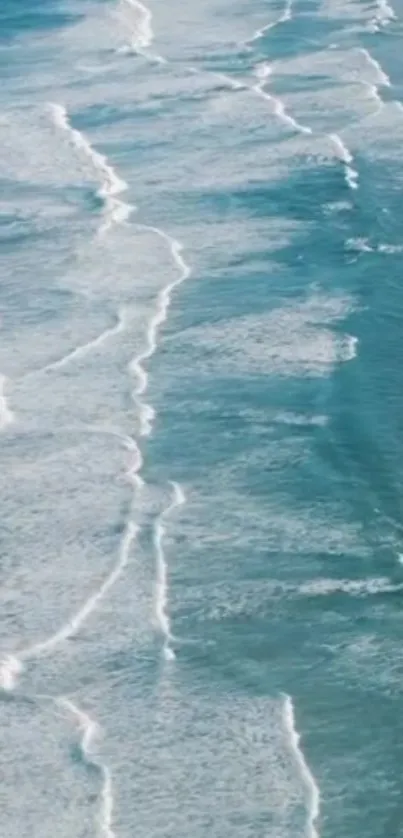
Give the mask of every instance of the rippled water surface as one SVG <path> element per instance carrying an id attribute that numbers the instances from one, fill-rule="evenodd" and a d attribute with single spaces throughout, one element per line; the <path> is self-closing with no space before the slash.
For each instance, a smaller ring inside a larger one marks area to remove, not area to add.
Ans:
<path id="1" fill-rule="evenodd" d="M 140 3 L 135 0 L 3 0 L 0 11 L 0 402 L 1 606 L 0 641 L 2 826 L 6 838 L 190 838 L 359 838 L 402 834 L 403 403 L 401 398 L 403 65 L 401 50 L 403 6 L 342 0 L 199 0 Z"/>

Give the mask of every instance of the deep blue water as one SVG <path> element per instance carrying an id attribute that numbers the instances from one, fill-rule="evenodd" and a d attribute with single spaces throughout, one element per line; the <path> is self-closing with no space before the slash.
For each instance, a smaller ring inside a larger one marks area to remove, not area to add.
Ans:
<path id="1" fill-rule="evenodd" d="M 2 824 L 6 838 L 40 837 L 171 838 L 185 835 L 250 838 L 398 836 L 402 829 L 402 759 L 403 434 L 401 389 L 402 261 L 401 156 L 403 127 L 400 6 L 342 2 L 243 3 L 212 0 L 186 4 L 52 0 L 1 4 L 0 17 L 1 114 L 0 303 L 1 690 Z"/>

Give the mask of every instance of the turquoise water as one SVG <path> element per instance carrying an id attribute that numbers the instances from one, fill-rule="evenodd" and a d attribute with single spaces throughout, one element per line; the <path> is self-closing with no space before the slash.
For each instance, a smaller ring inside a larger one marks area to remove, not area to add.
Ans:
<path id="1" fill-rule="evenodd" d="M 0 310 L 1 681 L 2 828 L 6 838 L 91 838 L 214 836 L 282 838 L 399 835 L 402 828 L 401 797 L 402 601 L 403 579 L 401 366 L 401 155 L 403 127 L 400 6 L 339 2 L 242 3 L 213 0 L 190 4 L 52 1 L 1 4 L 1 259 Z"/>

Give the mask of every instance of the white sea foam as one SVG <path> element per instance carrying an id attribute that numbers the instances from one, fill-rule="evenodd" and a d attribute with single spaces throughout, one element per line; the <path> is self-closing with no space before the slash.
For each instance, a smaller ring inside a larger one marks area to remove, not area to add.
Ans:
<path id="1" fill-rule="evenodd" d="M 165 523 L 176 507 L 185 503 L 186 499 L 185 495 L 181 487 L 178 483 L 172 482 L 173 497 L 170 503 L 157 519 L 154 529 L 154 545 L 156 556 L 156 578 L 154 611 L 156 623 L 160 631 L 164 641 L 163 650 L 166 660 L 174 660 L 175 654 L 171 646 L 172 638 L 170 622 L 167 611 L 168 599 L 168 571 L 163 544 L 163 540 L 165 532 Z"/>
<path id="2" fill-rule="evenodd" d="M 298 414 L 291 412 L 284 412 L 286 411 L 276 414 L 273 421 L 279 424 L 283 424 L 293 426 L 311 426 L 324 427 L 328 422 L 328 417 L 322 414 L 316 415 L 310 415 Z"/>
<path id="3" fill-rule="evenodd" d="M 177 337 L 184 353 L 192 352 L 197 345 L 205 349 L 200 359 L 194 358 L 194 367 L 202 376 L 205 371 L 217 367 L 221 374 L 235 375 L 276 374 L 287 376 L 305 375 L 320 376 L 327 375 L 334 365 L 352 360 L 356 354 L 358 341 L 354 336 L 335 330 L 331 325 L 343 319 L 351 309 L 351 302 L 344 298 L 314 295 L 296 304 L 283 306 L 260 314 L 234 317 L 220 321 L 216 324 L 190 328 Z"/>
<path id="4" fill-rule="evenodd" d="M 370 245 L 368 239 L 363 237 L 357 237 L 355 238 L 351 238 L 346 241 L 346 249 L 351 251 L 364 252 L 373 252 L 374 248 Z"/>
<path id="5" fill-rule="evenodd" d="M 364 48 L 359 48 L 358 52 L 363 55 L 368 65 L 375 70 L 376 78 L 374 83 L 363 81 L 363 83 L 369 90 L 372 97 L 376 102 L 379 110 L 383 108 L 384 104 L 379 92 L 379 87 L 391 87 L 391 82 L 389 77 L 385 72 L 378 61 L 374 58 L 368 50 Z"/>
<path id="6" fill-rule="evenodd" d="M 360 48 L 359 52 L 364 55 L 367 61 L 375 70 L 378 76 L 378 83 L 383 86 L 389 87 L 391 86 L 391 82 L 389 77 L 383 69 L 378 61 L 373 57 L 369 51 L 364 48 Z"/>
<path id="7" fill-rule="evenodd" d="M 77 359 L 84 356 L 95 348 L 100 346 L 111 337 L 122 332 L 126 325 L 124 313 L 119 311 L 115 325 L 106 329 L 94 339 L 83 344 L 70 351 L 59 359 L 44 366 L 39 369 L 27 373 L 24 377 L 25 380 L 55 370 L 63 368 L 73 362 Z"/>
<path id="8" fill-rule="evenodd" d="M 14 413 L 10 410 L 5 392 L 5 387 L 7 382 L 7 378 L 0 374 L 0 430 L 4 429 L 14 421 Z"/>
<path id="9" fill-rule="evenodd" d="M 353 160 L 353 156 L 341 138 L 338 134 L 330 134 L 329 137 L 335 148 L 338 156 L 344 166 L 345 178 L 346 182 L 350 189 L 354 190 L 358 188 L 358 171 L 352 166 Z"/>
<path id="10" fill-rule="evenodd" d="M 388 24 L 397 19 L 397 16 L 392 6 L 388 2 L 387 0 L 377 0 L 375 13 L 369 24 L 370 30 L 374 32 L 386 27 Z"/>
<path id="11" fill-rule="evenodd" d="M 51 111 L 54 124 L 67 133 L 75 148 L 89 160 L 97 176 L 101 178 L 101 185 L 97 192 L 104 205 L 104 218 L 99 229 L 99 234 L 102 235 L 108 231 L 111 226 L 125 222 L 135 210 L 134 206 L 121 200 L 117 196 L 128 189 L 128 184 L 117 175 L 114 169 L 108 162 L 107 158 L 94 149 L 83 133 L 72 127 L 66 108 L 59 104 L 51 104 Z"/>
<path id="12" fill-rule="evenodd" d="M 137 228 L 151 231 L 163 239 L 169 246 L 172 257 L 179 270 L 179 276 L 159 292 L 156 303 L 156 310 L 148 323 L 146 346 L 130 363 L 129 368 L 131 374 L 136 376 L 137 384 L 133 392 L 134 401 L 139 405 L 140 415 L 140 436 L 147 436 L 151 433 L 153 420 L 155 415 L 154 409 L 140 398 L 147 391 L 148 381 L 148 375 L 144 367 L 144 362 L 150 359 L 156 351 L 159 328 L 166 320 L 173 290 L 190 276 L 191 272 L 190 266 L 186 263 L 182 256 L 183 245 L 160 229 L 160 228 L 137 224 Z"/>
<path id="13" fill-rule="evenodd" d="M 19 659 L 12 655 L 6 655 L 0 662 L 0 688 L 6 692 L 10 692 L 15 688 L 18 677 L 22 671 L 23 667 Z"/>
<path id="14" fill-rule="evenodd" d="M 362 252 L 382 253 L 391 255 L 403 252 L 403 245 L 394 245 L 385 243 L 381 243 L 377 245 L 371 245 L 368 238 L 360 237 L 355 238 L 351 238 L 346 241 L 346 249 L 353 251 Z"/>
<path id="15" fill-rule="evenodd" d="M 131 31 L 131 36 L 129 45 L 120 49 L 119 52 L 123 54 L 131 53 L 143 55 L 156 61 L 162 64 L 167 63 L 163 56 L 151 53 L 149 49 L 154 39 L 154 35 L 152 27 L 152 14 L 149 8 L 138 0 L 120 0 L 117 13 L 122 21 Z"/>
<path id="16" fill-rule="evenodd" d="M 378 248 L 378 252 L 380 252 L 388 254 L 394 254 L 403 252 L 403 245 L 393 245 L 385 243 L 383 244 L 379 244 L 377 250 Z"/>
<path id="17" fill-rule="evenodd" d="M 134 437 L 125 434 L 119 429 L 109 425 L 104 426 L 88 424 L 87 425 L 69 426 L 65 430 L 75 433 L 110 435 L 119 439 L 124 447 L 131 455 L 130 463 L 125 473 L 125 477 L 135 488 L 140 489 L 144 486 L 144 481 L 140 474 L 143 464 L 143 458 L 138 444 Z"/>
<path id="18" fill-rule="evenodd" d="M 109 575 L 96 591 L 75 614 L 58 631 L 41 641 L 22 648 L 12 656 L 6 656 L 0 666 L 0 684 L 5 691 L 15 688 L 17 678 L 25 662 L 51 653 L 62 643 L 77 633 L 89 616 L 95 611 L 102 600 L 121 575 L 128 562 L 131 547 L 139 527 L 132 521 L 132 509 L 120 547 L 118 561 Z M 137 384 L 134 395 L 140 411 L 140 436 L 151 433 L 154 409 L 141 399 L 148 386 L 148 375 L 142 364 L 154 354 L 157 347 L 158 330 L 167 317 L 172 291 L 190 275 L 190 268 L 182 256 L 183 245 L 159 228 L 140 224 L 136 226 L 157 236 L 167 244 L 174 262 L 178 269 L 178 276 L 158 294 L 156 309 L 149 322 L 145 347 L 130 364 L 130 372 L 137 375 Z M 164 531 L 163 522 L 175 506 L 184 502 L 183 494 L 177 485 L 173 483 L 174 499 L 160 519 L 155 532 L 155 544 L 157 552 L 157 585 L 156 614 L 165 637 L 164 650 L 166 657 L 173 656 L 169 644 L 169 622 L 166 613 L 167 581 L 162 539 Z M 55 121 L 69 133 L 76 147 L 81 148 L 104 177 L 102 192 L 106 195 L 121 191 L 125 186 L 103 156 L 94 151 L 83 135 L 70 126 L 65 108 L 56 105 L 53 110 Z M 131 461 L 126 472 L 126 477 L 137 490 L 144 486 L 140 473 L 143 463 L 140 447 L 134 438 L 115 431 L 131 455 Z M 77 348 L 45 369 L 59 368 L 103 342 L 113 333 L 121 330 L 125 323 L 120 316 L 117 324 L 101 333 L 96 339 Z M 87 432 L 112 433 L 111 429 L 87 426 Z"/>
<path id="19" fill-rule="evenodd" d="M 257 29 L 250 39 L 249 37 L 245 42 L 246 47 L 251 44 L 255 41 L 261 39 L 268 32 L 279 25 L 288 21 L 292 19 L 292 6 L 293 0 L 286 0 L 282 14 L 275 20 L 269 23 L 263 27 Z"/>
<path id="20" fill-rule="evenodd" d="M 275 113 L 283 123 L 289 126 L 294 130 L 300 133 L 309 134 L 313 133 L 311 128 L 300 123 L 290 115 L 286 111 L 284 103 L 277 97 L 268 93 L 265 89 L 266 82 L 271 74 L 271 70 L 270 66 L 266 61 L 255 67 L 254 73 L 258 81 L 251 89 L 257 94 L 273 105 Z"/>
<path id="21" fill-rule="evenodd" d="M 377 594 L 398 592 L 403 590 L 403 584 L 395 583 L 391 582 L 387 577 L 377 577 L 373 578 L 353 580 L 343 579 L 318 579 L 300 585 L 298 589 L 298 594 L 304 596 L 327 596 L 336 593 L 342 593 L 358 597 L 372 596 Z"/>
<path id="22" fill-rule="evenodd" d="M 319 834 L 316 828 L 316 823 L 318 819 L 320 811 L 320 793 L 314 777 L 309 768 L 300 745 L 300 735 L 296 729 L 293 703 L 291 697 L 287 695 L 285 697 L 283 710 L 284 716 L 284 726 L 290 748 L 300 775 L 300 778 L 306 790 L 306 826 L 305 833 L 308 838 L 319 838 Z"/>
<path id="23" fill-rule="evenodd" d="M 115 838 L 115 833 L 112 827 L 114 802 L 112 780 L 109 769 L 101 762 L 94 758 L 91 752 L 91 746 L 95 737 L 99 731 L 99 726 L 93 719 L 70 700 L 65 698 L 57 698 L 57 704 L 66 709 L 74 716 L 78 723 L 80 731 L 82 732 L 81 749 L 83 759 L 88 765 L 97 770 L 102 780 L 102 784 L 100 792 L 100 808 L 98 816 L 99 834 L 103 838 Z"/>
<path id="24" fill-rule="evenodd" d="M 85 603 L 79 611 L 72 617 L 55 633 L 44 640 L 22 649 L 14 656 L 6 656 L 0 666 L 0 685 L 3 690 L 12 690 L 16 684 L 16 678 L 23 668 L 23 662 L 47 655 L 65 641 L 75 635 L 87 619 L 96 609 L 107 593 L 117 581 L 121 575 L 129 560 L 130 550 L 138 532 L 138 527 L 130 520 L 127 525 L 121 542 L 118 561 L 109 575 L 96 591 Z"/>

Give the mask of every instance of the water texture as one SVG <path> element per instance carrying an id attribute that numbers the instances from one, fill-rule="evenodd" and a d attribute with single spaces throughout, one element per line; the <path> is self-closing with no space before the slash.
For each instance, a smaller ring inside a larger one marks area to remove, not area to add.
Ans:
<path id="1" fill-rule="evenodd" d="M 152 838 L 302 838 L 355 838 L 402 834 L 402 767 L 403 432 L 401 388 L 403 75 L 401 5 L 333 0 L 167 2 L 127 0 L 5 0 L 0 9 L 0 179 L 0 424 L 1 580 L 0 667 L 2 826 L 6 838 Z"/>

